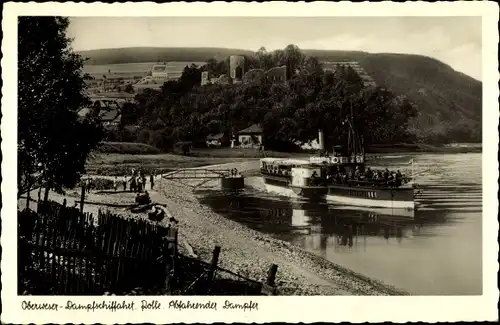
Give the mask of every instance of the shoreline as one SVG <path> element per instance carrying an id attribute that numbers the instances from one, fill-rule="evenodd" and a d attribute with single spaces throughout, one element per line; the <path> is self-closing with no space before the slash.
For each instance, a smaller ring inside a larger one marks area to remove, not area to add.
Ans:
<path id="1" fill-rule="evenodd" d="M 270 264 L 278 264 L 277 285 L 283 295 L 410 295 L 406 291 L 355 272 L 342 266 L 326 260 L 290 243 L 256 231 L 214 212 L 210 208 L 199 203 L 197 194 L 186 184 L 175 183 L 167 180 L 161 180 L 162 195 L 168 201 L 167 206 L 174 217 L 179 221 L 180 236 L 184 237 L 200 259 L 209 262 L 211 257 L 212 250 L 215 245 L 221 246 L 221 266 L 236 272 L 243 272 L 245 276 L 249 277 L 258 281 L 263 281 Z M 236 168 L 243 174 L 252 170 L 255 163 L 235 163 L 205 166 L 205 168 Z M 203 189 L 213 189 L 214 185 L 204 184 Z"/>
<path id="2" fill-rule="evenodd" d="M 198 258 L 206 262 L 210 262 L 213 250 L 216 245 L 221 247 L 220 266 L 257 281 L 264 282 L 270 265 L 275 264 L 279 266 L 276 281 L 280 295 L 411 295 L 406 291 L 358 273 L 340 265 L 326 260 L 290 243 L 259 232 L 225 217 L 199 202 L 199 194 L 194 191 L 192 186 L 202 182 L 191 180 L 181 183 L 163 179 L 158 179 L 155 185 L 155 190 L 149 191 L 153 202 L 165 205 L 174 218 L 179 221 L 179 249 L 181 253 Z M 94 202 L 85 205 L 84 211 L 96 213 L 98 209 L 104 208 L 131 218 L 141 218 L 145 216 L 130 213 L 127 209 L 113 205 L 131 202 L 135 194 L 130 192 L 101 194 L 94 192 L 87 199 Z M 244 175 L 252 172 L 259 163 L 257 159 L 244 162 L 237 162 L 203 166 L 194 168 L 222 168 L 227 169 L 236 168 Z M 49 198 L 60 202 L 66 197 L 69 203 L 80 198 L 78 191 L 68 190 L 65 197 L 51 191 Z M 199 189 L 214 189 L 214 186 L 220 186 L 218 180 L 203 184 Z"/>

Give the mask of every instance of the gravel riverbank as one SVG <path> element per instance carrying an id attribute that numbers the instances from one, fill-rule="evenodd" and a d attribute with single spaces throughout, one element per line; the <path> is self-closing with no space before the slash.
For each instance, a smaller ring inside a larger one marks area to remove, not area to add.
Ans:
<path id="1" fill-rule="evenodd" d="M 200 180 L 178 182 L 156 179 L 155 190 L 149 190 L 153 202 L 167 205 L 169 211 L 179 222 L 179 227 L 181 244 L 180 252 L 191 256 L 193 252 L 201 259 L 209 263 L 215 245 L 222 247 L 218 263 L 221 267 L 255 280 L 264 282 L 270 265 L 278 264 L 278 271 L 276 281 L 280 294 L 285 295 L 407 295 L 408 293 L 358 274 L 305 251 L 299 247 L 284 241 L 275 239 L 224 217 L 214 212 L 208 207 L 200 204 L 192 185 L 201 184 Z M 133 203 L 135 194 L 130 192 L 106 193 L 92 192 L 85 199 L 94 204 L 86 204 L 84 210 L 95 214 L 100 207 L 115 212 L 134 217 L 127 208 L 111 207 L 106 205 L 121 205 Z M 254 175 L 260 161 L 252 159 L 245 162 L 232 163 L 199 168 L 222 169 L 237 168 L 242 175 Z M 67 192 L 68 205 L 79 199 L 79 189 Z M 220 185 L 218 181 L 211 181 L 201 186 L 205 189 Z M 51 192 L 50 199 L 61 202 L 65 197 Z M 32 192 L 32 198 L 36 197 L 36 193 Z"/>
<path id="2" fill-rule="evenodd" d="M 278 264 L 277 282 L 281 293 L 288 295 L 407 295 L 408 293 L 355 273 L 347 269 L 309 253 L 296 246 L 260 233 L 236 222 L 228 219 L 214 212 L 208 207 L 200 204 L 191 186 L 201 181 L 179 183 L 163 179 L 160 183 L 162 201 L 166 202 L 170 211 L 180 223 L 180 235 L 187 240 L 199 257 L 206 261 L 210 261 L 213 248 L 217 245 L 222 247 L 219 260 L 221 267 L 234 271 L 251 278 L 261 281 L 265 280 L 267 270 L 271 264 Z M 243 163 L 234 163 L 214 166 L 210 166 L 211 170 L 218 168 L 225 169 L 237 168 L 243 175 L 253 172 L 258 166 L 258 161 L 253 160 Z M 202 186 L 207 187 L 217 186 L 216 182 L 211 182 Z"/>

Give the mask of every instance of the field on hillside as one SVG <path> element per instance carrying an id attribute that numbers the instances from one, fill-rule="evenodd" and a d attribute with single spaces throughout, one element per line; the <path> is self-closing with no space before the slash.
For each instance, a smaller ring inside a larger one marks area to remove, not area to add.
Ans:
<path id="1" fill-rule="evenodd" d="M 102 142 L 99 146 L 95 152 L 98 153 L 112 154 L 110 153 L 123 154 L 159 154 L 160 150 L 152 146 L 145 144 L 141 143 L 121 142 Z"/>
<path id="2" fill-rule="evenodd" d="M 111 74 L 117 75 L 132 76 L 144 76 L 151 70 L 153 66 L 156 62 L 145 62 L 141 63 L 129 63 L 117 64 L 95 65 L 84 65 L 83 72 L 92 75 L 99 75 L 108 74 L 108 71 L 111 70 Z M 201 66 L 205 62 L 178 61 L 173 62 L 167 62 L 167 69 L 173 71 L 182 71 L 185 67 L 189 65 L 194 64 Z"/>
<path id="3" fill-rule="evenodd" d="M 208 165 L 245 161 L 266 157 L 293 157 L 298 154 L 267 151 L 263 154 L 256 149 L 229 148 L 211 149 L 202 149 L 196 148 L 191 151 L 187 157 L 179 154 L 163 153 L 159 153 L 159 150 L 149 145 L 136 143 L 103 142 L 97 151 L 95 151 L 88 160 L 86 168 L 89 174 L 110 175 L 120 175 L 129 174 L 132 168 L 139 169 L 149 173 L 155 170 L 158 172 L 167 172 L 175 169 L 197 167 Z"/>
<path id="4" fill-rule="evenodd" d="M 227 163 L 247 161 L 250 158 L 218 157 L 199 157 L 185 156 L 173 154 L 158 154 L 148 155 L 126 154 L 101 154 L 93 154 L 89 159 L 86 166 L 87 173 L 93 175 L 109 175 L 113 176 L 126 175 L 130 174 L 132 168 L 140 170 L 144 173 L 149 174 L 155 171 L 158 173 L 163 173 L 182 168 L 188 168 Z"/>

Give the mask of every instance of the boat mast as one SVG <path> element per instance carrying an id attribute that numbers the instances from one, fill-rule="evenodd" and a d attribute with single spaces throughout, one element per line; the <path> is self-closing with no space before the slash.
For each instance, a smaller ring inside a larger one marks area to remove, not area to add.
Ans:
<path id="1" fill-rule="evenodd" d="M 362 155 L 364 161 L 365 152 L 364 151 L 364 140 L 362 136 L 360 137 L 357 132 L 354 123 L 354 111 L 352 103 L 352 100 L 350 100 L 350 109 L 349 128 L 349 136 L 348 140 L 349 148 L 349 155 L 352 156 L 352 155 L 357 156 L 358 154 Z"/>

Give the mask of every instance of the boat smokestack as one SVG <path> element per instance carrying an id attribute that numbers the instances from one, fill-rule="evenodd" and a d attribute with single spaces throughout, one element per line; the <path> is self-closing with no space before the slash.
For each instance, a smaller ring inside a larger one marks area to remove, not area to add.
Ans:
<path id="1" fill-rule="evenodd" d="M 324 136 L 323 131 L 324 130 L 320 129 L 318 131 L 318 139 L 319 149 L 322 151 L 324 151 L 325 147 L 324 142 Z"/>

